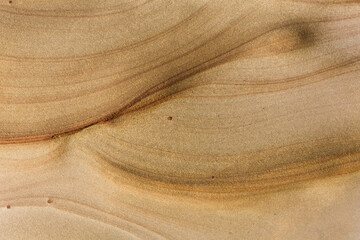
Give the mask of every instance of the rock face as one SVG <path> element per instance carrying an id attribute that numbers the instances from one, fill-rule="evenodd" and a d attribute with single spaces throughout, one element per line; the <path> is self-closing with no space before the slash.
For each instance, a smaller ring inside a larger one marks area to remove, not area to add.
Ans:
<path id="1" fill-rule="evenodd" d="M 259 0 L 225 1 L 179 0 L 114 1 L 46 1 L 14 0 L 0 3 L 0 202 L 0 239 L 276 239 L 360 239 L 360 231 L 360 3 L 356 1 Z"/>

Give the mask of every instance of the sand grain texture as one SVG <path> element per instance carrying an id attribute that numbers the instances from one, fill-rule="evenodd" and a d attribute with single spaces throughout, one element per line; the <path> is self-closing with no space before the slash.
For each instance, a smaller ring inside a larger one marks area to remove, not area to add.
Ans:
<path id="1" fill-rule="evenodd" d="M 183 0 L 177 1 L 149 0 L 145 1 L 111 0 L 43 1 L 14 0 L 0 2 L 0 239 L 278 239 L 324 239 L 351 240 L 360 239 L 360 2 L 340 0 L 279 0 L 223 1 Z"/>

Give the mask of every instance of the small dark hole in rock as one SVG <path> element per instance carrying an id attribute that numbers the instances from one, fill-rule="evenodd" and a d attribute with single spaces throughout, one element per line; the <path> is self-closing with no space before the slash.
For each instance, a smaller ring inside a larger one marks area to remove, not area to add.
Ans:
<path id="1" fill-rule="evenodd" d="M 9 1 L 9 4 L 12 4 L 12 1 Z"/>
<path id="2" fill-rule="evenodd" d="M 48 199 L 47 202 L 49 204 L 51 204 L 53 201 L 50 199 Z"/>
<path id="3" fill-rule="evenodd" d="M 7 205 L 6 208 L 9 209 L 12 207 L 9 205 Z"/>
<path id="4" fill-rule="evenodd" d="M 174 119 L 170 116 L 166 119 L 170 120 Z"/>

